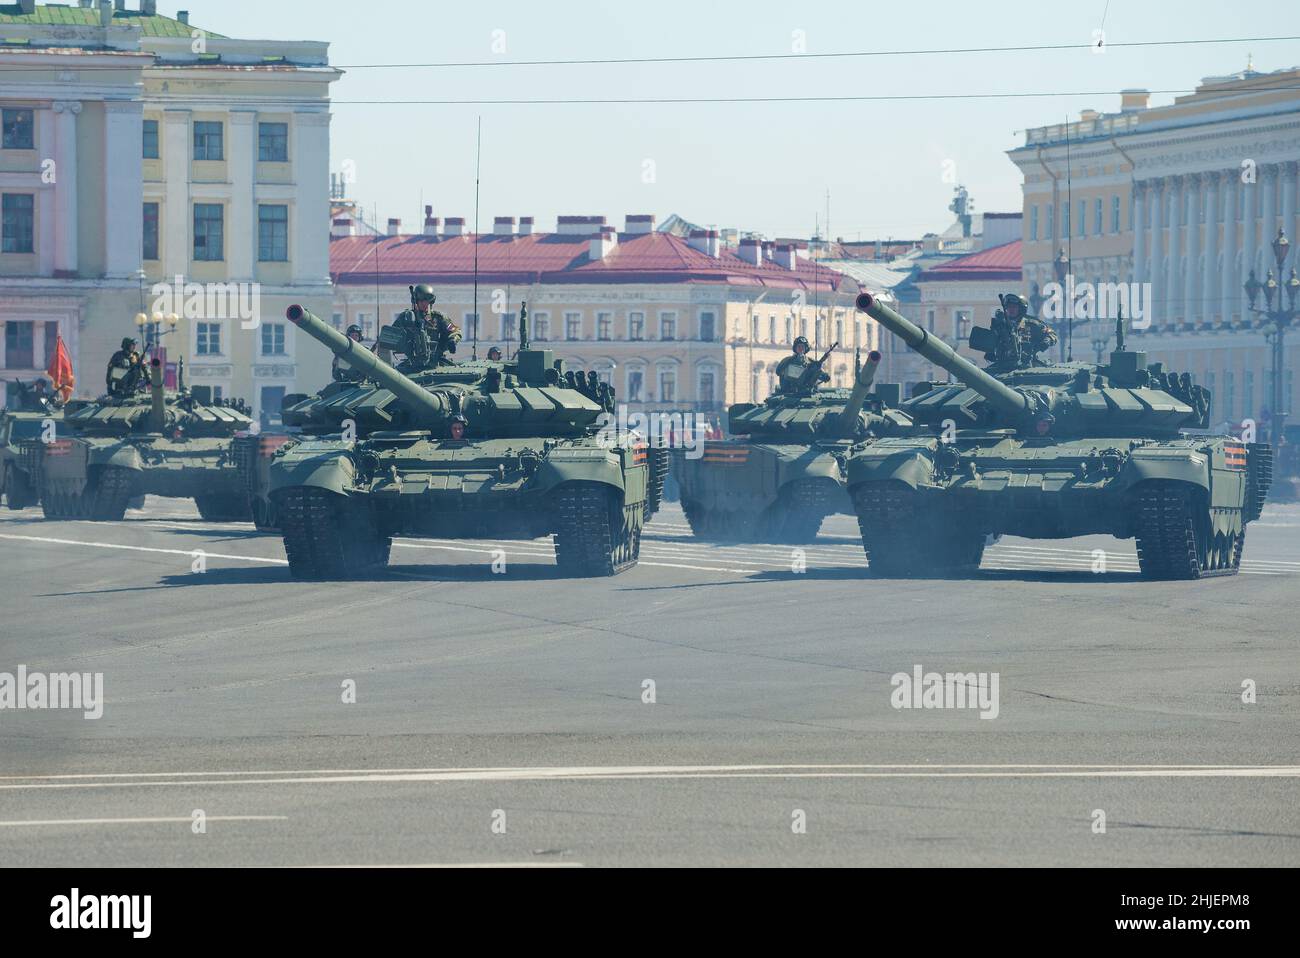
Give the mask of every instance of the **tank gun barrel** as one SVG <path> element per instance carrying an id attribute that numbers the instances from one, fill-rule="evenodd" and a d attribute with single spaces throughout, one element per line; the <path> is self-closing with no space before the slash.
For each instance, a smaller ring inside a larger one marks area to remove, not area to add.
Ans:
<path id="1" fill-rule="evenodd" d="M 1026 396 L 1001 382 L 958 354 L 945 343 L 918 327 L 894 310 L 882 303 L 869 293 L 863 292 L 856 298 L 856 306 L 900 338 L 911 348 L 936 365 L 945 369 L 967 386 L 979 393 L 1004 414 L 1017 419 L 1032 411 L 1032 404 Z"/>
<path id="2" fill-rule="evenodd" d="M 151 374 L 150 392 L 151 396 L 150 425 L 152 431 L 161 433 L 165 429 L 166 418 L 165 391 L 163 370 L 159 359 L 155 358 L 151 360 Z"/>
<path id="3" fill-rule="evenodd" d="M 874 381 L 882 355 L 873 349 L 868 355 L 867 360 L 857 372 L 854 385 L 847 403 L 840 417 L 840 429 L 843 434 L 850 435 L 854 432 L 858 418 L 867 395 Z"/>
<path id="4" fill-rule="evenodd" d="M 286 309 L 286 317 L 305 333 L 315 339 L 348 364 L 391 391 L 404 406 L 420 415 L 445 416 L 451 412 L 451 404 L 446 396 L 426 390 L 358 343 L 342 334 L 300 305 L 295 304 Z"/>

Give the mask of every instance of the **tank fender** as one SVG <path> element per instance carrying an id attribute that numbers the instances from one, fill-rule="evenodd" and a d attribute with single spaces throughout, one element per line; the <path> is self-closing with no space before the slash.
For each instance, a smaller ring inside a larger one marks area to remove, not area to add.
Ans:
<path id="1" fill-rule="evenodd" d="M 540 465 L 531 482 L 533 488 L 542 492 L 549 492 L 565 482 L 582 481 L 602 483 L 618 491 L 621 500 L 625 491 L 625 485 L 618 452 L 599 448 L 581 447 L 553 449 Z"/>
<path id="2" fill-rule="evenodd" d="M 143 462 L 138 449 L 133 444 L 123 442 L 110 445 L 89 444 L 87 455 L 87 466 L 112 466 L 139 471 L 143 470 Z"/>
<path id="3" fill-rule="evenodd" d="M 268 496 L 286 488 L 307 487 L 319 488 L 342 495 L 348 495 L 354 488 L 356 468 L 353 458 L 341 449 L 310 449 L 301 444 L 289 453 L 274 460 L 269 470 Z"/>
<path id="4" fill-rule="evenodd" d="M 934 442 L 923 445 L 911 445 L 899 447 L 890 447 L 878 444 L 868 446 L 849 458 L 847 472 L 847 482 L 850 488 L 865 482 L 900 481 L 913 489 L 929 483 L 934 473 Z"/>
<path id="5" fill-rule="evenodd" d="M 1131 487 L 1147 481 L 1157 480 L 1186 482 L 1208 491 L 1210 486 L 1210 460 L 1206 453 L 1193 449 L 1172 450 L 1156 448 L 1135 449 L 1120 475 L 1126 486 Z"/>

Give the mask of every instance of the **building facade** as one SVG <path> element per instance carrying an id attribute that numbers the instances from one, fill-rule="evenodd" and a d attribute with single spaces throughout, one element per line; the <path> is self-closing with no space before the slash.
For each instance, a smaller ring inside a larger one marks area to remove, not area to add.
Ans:
<path id="1" fill-rule="evenodd" d="M 1261 283 L 1274 266 L 1271 244 L 1280 229 L 1294 242 L 1297 229 L 1297 161 L 1300 157 L 1300 68 L 1263 73 L 1252 71 L 1204 80 L 1194 92 L 1162 107 L 1149 107 L 1146 91 L 1126 91 L 1118 114 L 1084 113 L 1079 122 L 1027 130 L 1025 144 L 1008 154 L 1024 175 L 1025 226 L 1024 265 L 1026 285 L 1040 289 L 1055 279 L 1055 262 L 1065 249 L 1073 282 L 1137 284 L 1134 293 L 1151 292 L 1140 317 L 1128 310 L 1137 343 L 1172 369 L 1189 371 L 1213 391 L 1215 422 L 1268 421 L 1272 394 L 1270 349 L 1257 315 L 1249 311 L 1243 287 L 1252 272 Z M 1098 352 L 1109 348 L 1114 316 L 1100 316 L 1076 327 L 1076 355 L 1080 337 Z M 1300 342 L 1293 335 L 1284 361 L 1283 406 L 1294 409 L 1293 369 L 1300 360 Z"/>
<path id="2" fill-rule="evenodd" d="M 471 354 L 475 337 L 474 269 L 478 257 L 477 355 L 498 344 L 508 354 L 516 347 L 519 303 L 527 301 L 532 340 L 545 343 L 574 368 L 595 371 L 633 411 L 670 408 L 719 415 L 731 403 L 761 401 L 775 388 L 775 365 L 791 351 L 794 338 L 806 335 L 817 354 L 838 343 L 827 366 L 836 384 L 849 384 L 854 348 L 875 349 L 879 342 L 878 325 L 852 308 L 858 287 L 848 277 L 807 260 L 794 246 L 742 239 L 735 248 L 724 246 L 716 231 L 697 229 L 685 237 L 656 230 L 653 215 L 629 216 L 620 232 L 599 216 L 561 216 L 553 233 L 534 232 L 531 218 L 497 217 L 492 234 L 466 234 L 464 220 L 427 217 L 423 233 L 407 236 L 394 220 L 386 237 L 355 236 L 348 220 L 337 221 L 330 255 L 335 291 L 332 321 L 337 328 L 359 324 L 367 341 L 409 306 L 409 285 L 431 282 L 439 295 L 436 307 L 464 329 L 459 356 Z"/>
<path id="3" fill-rule="evenodd" d="M 169 363 L 186 360 L 188 382 L 212 386 L 217 396 L 245 398 L 260 413 L 278 412 L 280 397 L 324 376 L 329 364 L 310 350 L 301 352 L 282 311 L 294 301 L 329 309 L 329 85 L 340 73 L 329 66 L 326 43 L 237 40 L 206 32 L 186 20 L 159 15 L 153 0 L 145 0 L 132 11 L 123 2 L 72 7 L 26 4 L 0 11 L 0 99 L 5 131 L 0 160 L 4 229 L 0 258 L 0 318 L 6 327 L 0 374 L 7 380 L 30 378 L 44 369 L 57 334 L 63 336 L 72 356 L 79 396 L 99 395 L 105 362 L 122 337 L 159 335 Z M 177 315 L 177 323 L 135 325 L 139 313 Z"/>

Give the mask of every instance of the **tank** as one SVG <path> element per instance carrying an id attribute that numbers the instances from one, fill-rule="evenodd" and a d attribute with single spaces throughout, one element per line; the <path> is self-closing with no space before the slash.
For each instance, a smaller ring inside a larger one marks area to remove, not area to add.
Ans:
<path id="1" fill-rule="evenodd" d="M 38 485 L 33 481 L 31 456 L 23 455 L 23 445 L 58 438 L 63 412 L 53 399 L 37 390 L 31 385 L 17 382 L 17 402 L 0 410 L 0 495 L 9 509 L 17 510 L 38 504 L 40 500 Z"/>
<path id="2" fill-rule="evenodd" d="M 650 465 L 655 454 L 644 442 L 612 433 L 614 391 L 595 377 L 566 372 L 549 350 L 532 349 L 527 339 L 526 303 L 520 314 L 520 348 L 511 362 L 446 362 L 404 374 L 301 307 L 289 307 L 287 318 L 366 377 L 361 383 L 337 383 L 286 410 L 286 421 L 299 425 L 304 433 L 274 452 L 269 471 L 270 499 L 277 511 L 291 573 L 298 578 L 335 579 L 369 574 L 387 563 L 393 536 L 527 540 L 553 535 L 559 570 L 570 576 L 612 576 L 637 564 L 642 527 L 660 504 L 663 473 Z"/>
<path id="3" fill-rule="evenodd" d="M 853 512 L 845 484 L 844 461 L 854 443 L 870 437 L 904 431 L 911 423 L 897 408 L 899 387 L 888 385 L 871 392 L 881 355 L 873 350 L 855 374 L 854 388 L 815 388 L 815 375 L 807 375 L 808 386 L 794 392 L 775 392 L 760 404 L 735 404 L 728 411 L 728 430 L 733 439 L 704 440 L 696 456 L 690 449 L 674 449 L 672 470 L 680 485 L 682 509 L 694 535 L 702 538 L 799 544 L 813 541 L 827 515 Z M 822 360 L 808 365 L 812 374 L 820 371 Z"/>
<path id="4" fill-rule="evenodd" d="M 1187 431 L 1207 430 L 1211 397 L 1206 389 L 1125 347 L 1123 318 L 1117 320 L 1116 347 L 1106 364 L 1041 362 L 1034 356 L 1002 357 L 983 370 L 867 293 L 856 305 L 958 381 L 931 387 L 902 405 L 918 426 L 915 436 L 885 438 L 855 448 L 848 461 L 848 484 L 870 564 L 877 574 L 906 577 L 963 573 L 977 569 L 988 537 L 1006 534 L 1041 540 L 1098 534 L 1135 539 L 1141 572 L 1151 579 L 1195 579 L 1238 572 L 1247 524 L 1259 517 L 1272 478 L 1271 450 L 1265 445 Z M 972 348 L 997 356 L 996 335 L 984 326 L 971 332 Z"/>
<path id="5" fill-rule="evenodd" d="M 202 517 L 214 521 L 240 521 L 249 519 L 247 499 L 240 487 L 230 445 L 235 432 L 248 429 L 252 421 L 242 401 L 213 402 L 205 388 L 188 390 L 182 382 L 176 392 L 164 388 L 161 369 L 154 360 L 151 389 L 126 397 L 105 396 L 95 401 L 71 404 L 65 409 L 63 424 L 67 431 L 54 442 L 24 442 L 24 456 L 31 460 L 46 519 L 121 520 L 129 503 L 146 495 L 193 499 Z"/>

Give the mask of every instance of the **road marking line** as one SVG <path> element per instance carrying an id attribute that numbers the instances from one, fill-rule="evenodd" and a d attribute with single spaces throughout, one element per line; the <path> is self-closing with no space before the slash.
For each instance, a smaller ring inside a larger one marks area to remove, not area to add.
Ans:
<path id="1" fill-rule="evenodd" d="M 163 823 L 191 823 L 195 820 L 190 816 L 176 817 L 107 818 L 87 819 L 37 820 L 0 821 L 0 827 L 28 827 L 74 825 L 154 824 Z M 287 816 L 205 816 L 203 820 L 207 822 L 265 821 L 288 821 Z"/>
<path id="2" fill-rule="evenodd" d="M 54 544 L 178 555 L 192 557 L 195 552 L 202 552 L 206 558 L 226 559 L 284 565 L 288 564 L 287 560 L 281 559 L 214 553 L 201 549 L 169 549 L 77 540 L 69 540 L 56 538 L 0 534 L 0 539 L 32 542 L 46 544 Z"/>

